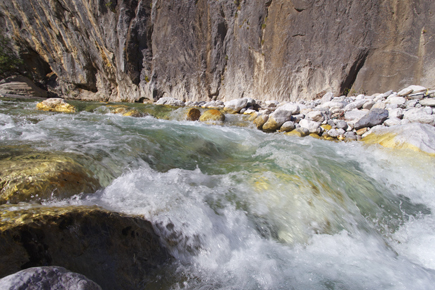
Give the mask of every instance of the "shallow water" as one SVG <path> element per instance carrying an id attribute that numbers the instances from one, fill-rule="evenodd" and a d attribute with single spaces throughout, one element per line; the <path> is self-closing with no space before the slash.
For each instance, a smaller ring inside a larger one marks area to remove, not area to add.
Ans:
<path id="1" fill-rule="evenodd" d="M 41 151 L 70 152 L 80 154 L 79 162 L 90 168 L 104 187 L 91 195 L 79 195 L 67 200 L 46 200 L 46 205 L 84 204 L 101 206 L 115 211 L 143 215 L 153 223 L 155 229 L 176 259 L 159 273 L 145 289 L 432 289 L 435 284 L 435 194 L 435 159 L 414 152 L 394 151 L 376 146 L 367 146 L 357 142 L 341 143 L 273 134 L 266 134 L 254 129 L 233 126 L 248 123 L 232 115 L 226 124 L 214 126 L 182 120 L 182 110 L 140 105 L 133 106 L 152 115 L 156 112 L 168 120 L 151 117 L 133 118 L 112 114 L 100 103 L 75 103 L 81 110 L 76 114 L 61 114 L 35 111 L 36 101 L 0 100 L 0 146 L 28 146 Z"/>

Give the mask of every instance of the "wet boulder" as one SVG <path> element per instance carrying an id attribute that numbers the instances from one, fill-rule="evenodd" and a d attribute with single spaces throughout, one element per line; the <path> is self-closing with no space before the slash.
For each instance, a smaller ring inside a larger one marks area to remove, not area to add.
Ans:
<path id="1" fill-rule="evenodd" d="M 218 110 L 212 109 L 204 112 L 199 119 L 202 122 L 223 122 L 225 119 L 225 115 L 221 112 Z"/>
<path id="2" fill-rule="evenodd" d="M 18 210 L 16 206 L 4 205 L 0 207 L 0 278 L 31 267 L 48 266 L 54 265 L 64 267 L 74 272 L 79 273 L 94 281 L 104 289 L 123 290 L 143 289 L 156 271 L 164 264 L 170 260 L 170 256 L 165 248 L 161 244 L 159 238 L 155 233 L 151 223 L 140 217 L 111 212 L 97 207 L 54 207 L 30 206 Z"/>
<path id="3" fill-rule="evenodd" d="M 39 202 L 50 197 L 65 198 L 81 193 L 92 193 L 101 187 L 99 181 L 89 170 L 79 163 L 74 160 L 75 155 L 71 154 L 44 152 L 28 150 L 20 151 L 10 147 L 2 147 L 0 151 L 0 204 L 6 203 L 31 202 Z"/>
<path id="4" fill-rule="evenodd" d="M 300 110 L 300 107 L 296 104 L 291 103 L 287 103 L 277 108 L 273 113 L 269 115 L 269 119 L 267 121 L 263 126 L 263 130 L 267 132 L 272 132 L 278 130 L 281 126 L 283 124 L 288 121 L 291 121 L 292 115 L 297 114 L 299 114 Z"/>
<path id="5" fill-rule="evenodd" d="M 52 289 L 75 290 L 101 290 L 100 286 L 91 280 L 80 274 L 68 271 L 68 270 L 62 267 L 55 266 L 49 267 L 34 267 L 23 270 L 0 279 L 0 289 L 8 290 L 17 289 Z"/>
<path id="6" fill-rule="evenodd" d="M 72 113 L 76 112 L 76 108 L 73 105 L 66 103 L 64 99 L 58 98 L 51 98 L 43 101 L 39 103 L 37 103 L 36 108 L 39 110 L 57 112 L 68 113 Z"/>
<path id="7" fill-rule="evenodd" d="M 201 111 L 195 108 L 189 108 L 186 114 L 186 120 L 191 121 L 195 121 L 199 120 L 199 119 L 201 115 Z"/>

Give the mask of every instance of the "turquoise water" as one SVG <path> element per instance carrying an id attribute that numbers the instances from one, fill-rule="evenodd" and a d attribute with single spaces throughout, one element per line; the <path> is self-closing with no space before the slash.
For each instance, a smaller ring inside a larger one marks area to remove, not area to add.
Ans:
<path id="1" fill-rule="evenodd" d="M 68 200 L 45 200 L 46 205 L 98 205 L 114 211 L 142 215 L 153 223 L 154 228 L 175 258 L 175 262 L 164 269 L 146 289 L 432 289 L 435 284 L 435 196 L 435 160 L 422 154 L 394 151 L 376 146 L 367 146 L 359 142 L 340 143 L 274 134 L 267 134 L 249 127 L 249 122 L 234 115 L 229 115 L 225 124 L 213 125 L 183 121 L 183 111 L 137 104 L 134 108 L 165 119 L 157 119 L 151 116 L 135 118 L 112 114 L 104 104 L 74 102 L 81 110 L 76 114 L 63 114 L 35 111 L 36 102 L 2 99 L 0 103 L 0 146 L 30 146 L 37 150 L 75 153 L 81 156 L 78 161 L 91 169 L 103 187 L 93 194 L 75 196 Z"/>

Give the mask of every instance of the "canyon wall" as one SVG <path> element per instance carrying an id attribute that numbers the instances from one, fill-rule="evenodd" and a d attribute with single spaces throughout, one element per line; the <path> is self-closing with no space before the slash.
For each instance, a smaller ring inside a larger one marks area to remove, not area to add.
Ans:
<path id="1" fill-rule="evenodd" d="M 384 92 L 390 89 L 397 90 L 411 84 L 435 88 L 435 2 L 428 0 L 235 0 L 0 0 L 0 30 L 14 40 L 26 65 L 36 78 L 52 78 L 50 89 L 65 97 L 91 100 L 130 101 L 155 100 L 165 95 L 184 100 L 227 100 L 244 97 L 266 100 L 290 101 L 316 98 L 329 91 L 335 94 Z"/>

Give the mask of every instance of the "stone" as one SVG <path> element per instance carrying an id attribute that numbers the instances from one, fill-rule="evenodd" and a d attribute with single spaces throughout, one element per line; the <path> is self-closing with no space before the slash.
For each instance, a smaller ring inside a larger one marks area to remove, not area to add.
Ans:
<path id="1" fill-rule="evenodd" d="M 408 120 L 413 123 L 417 122 L 418 123 L 428 124 L 433 125 L 435 124 L 435 116 L 427 113 L 424 108 L 413 108 L 404 112 L 404 114 L 403 118 Z"/>
<path id="2" fill-rule="evenodd" d="M 27 202 L 38 203 L 44 200 L 52 197 L 62 199 L 81 193 L 93 193 L 101 187 L 99 181 L 88 168 L 74 160 L 81 157 L 71 153 L 62 153 L 38 151 L 27 148 L 9 146 L 1 147 L 0 154 L 0 204 L 9 203 Z"/>
<path id="3" fill-rule="evenodd" d="M 284 103 L 284 104 L 278 107 L 275 111 L 276 112 L 287 112 L 291 114 L 292 115 L 296 115 L 300 113 L 300 108 L 298 104 L 290 103 Z"/>
<path id="4" fill-rule="evenodd" d="M 44 266 L 59 266 L 83 275 L 100 285 L 102 289 L 141 289 L 152 273 L 158 270 L 158 268 L 171 260 L 168 250 L 163 247 L 150 222 L 138 216 L 130 216 L 105 210 L 94 206 L 90 207 L 82 206 L 57 207 L 29 206 L 23 209 L 18 209 L 10 205 L 2 205 L 0 211 L 0 277 L 4 277 L 26 268 Z"/>
<path id="5" fill-rule="evenodd" d="M 368 132 L 368 128 L 362 128 L 357 130 L 356 129 L 356 134 L 359 136 L 361 136 Z"/>
<path id="6" fill-rule="evenodd" d="M 417 100 L 410 100 L 406 102 L 405 105 L 407 109 L 412 108 L 413 108 L 420 102 Z"/>
<path id="7" fill-rule="evenodd" d="M 359 120 L 355 123 L 354 128 L 358 130 L 364 127 L 372 127 L 383 123 L 388 117 L 388 110 L 382 109 L 372 109 L 368 114 Z"/>
<path id="8" fill-rule="evenodd" d="M 412 99 L 419 100 L 420 100 L 424 98 L 425 94 L 424 92 L 420 92 L 422 93 L 410 94 L 406 96 L 408 98 L 406 99 L 414 100 Z"/>
<path id="9" fill-rule="evenodd" d="M 219 110 L 213 109 L 212 109 L 205 111 L 201 116 L 199 120 L 199 121 L 204 122 L 224 122 L 225 120 L 225 115 L 221 112 Z"/>
<path id="10" fill-rule="evenodd" d="M 357 135 L 353 132 L 346 132 L 344 135 L 346 141 L 356 141 L 357 139 Z"/>
<path id="11" fill-rule="evenodd" d="M 328 131 L 327 134 L 328 136 L 333 138 L 337 138 L 339 135 L 338 131 L 336 129 L 332 129 Z"/>
<path id="12" fill-rule="evenodd" d="M 346 104 L 346 103 L 338 101 L 329 101 L 331 102 L 327 102 L 320 105 L 319 107 L 328 108 L 331 110 L 334 109 L 343 109 Z"/>
<path id="13" fill-rule="evenodd" d="M 402 119 L 403 117 L 403 110 L 399 108 L 397 109 L 393 109 L 389 110 L 389 118 L 395 118 Z"/>
<path id="14" fill-rule="evenodd" d="M 404 97 L 390 97 L 388 98 L 387 98 L 386 102 L 387 104 L 391 104 L 400 106 L 405 104 L 406 100 Z"/>
<path id="15" fill-rule="evenodd" d="M 391 118 L 390 118 L 384 121 L 384 125 L 388 127 L 399 125 L 403 124 L 401 122 L 402 120 L 398 118 L 393 118 L 395 117 Z"/>
<path id="16" fill-rule="evenodd" d="M 419 102 L 422 106 L 426 106 L 435 107 L 435 98 L 425 98 L 419 101 Z"/>
<path id="17" fill-rule="evenodd" d="M 357 110 L 353 110 L 345 113 L 344 118 L 347 121 L 357 121 L 366 116 L 369 112 L 370 111 Z"/>
<path id="18" fill-rule="evenodd" d="M 369 101 L 365 103 L 364 104 L 362 108 L 366 110 L 368 110 L 372 109 L 372 108 L 375 104 L 375 102 L 373 101 Z"/>
<path id="19" fill-rule="evenodd" d="M 254 123 L 257 128 L 258 129 L 262 130 L 263 129 L 263 125 L 266 123 L 269 118 L 269 115 L 265 115 L 261 114 L 259 115 L 258 115 L 254 121 Z"/>
<path id="20" fill-rule="evenodd" d="M 186 114 L 186 120 L 191 121 L 196 121 L 200 119 L 201 114 L 200 110 L 199 110 L 195 108 L 189 108 Z"/>
<path id="21" fill-rule="evenodd" d="M 48 96 L 48 92 L 38 87 L 28 78 L 24 76 L 18 75 L 16 76 L 12 76 L 0 81 L 0 94 L 5 96 L 10 95 L 17 95 L 31 97 L 41 97 L 45 98 Z"/>
<path id="22" fill-rule="evenodd" d="M 320 111 L 312 111 L 306 114 L 306 118 L 307 118 L 313 121 L 318 122 L 323 122 L 325 119 L 323 115 Z"/>
<path id="23" fill-rule="evenodd" d="M 359 109 L 363 107 L 363 105 L 368 101 L 364 99 L 360 99 L 358 100 L 350 103 L 343 108 L 345 109 L 343 110 L 348 111 L 356 109 Z"/>
<path id="24" fill-rule="evenodd" d="M 182 101 L 172 97 L 162 97 L 154 104 L 159 105 L 163 105 L 179 107 L 185 106 L 185 103 Z"/>
<path id="25" fill-rule="evenodd" d="M 43 101 L 39 103 L 37 103 L 36 108 L 39 110 L 57 112 L 68 113 L 72 113 L 76 112 L 76 108 L 74 106 L 67 103 L 63 99 L 59 98 L 51 98 Z"/>
<path id="26" fill-rule="evenodd" d="M 398 92 L 398 96 L 406 96 L 412 93 L 416 93 L 423 92 L 427 90 L 428 89 L 422 86 L 412 85 L 406 88 L 405 88 Z"/>
<path id="27" fill-rule="evenodd" d="M 323 124 L 325 125 L 321 125 L 321 129 L 322 128 L 325 130 L 331 130 L 332 128 L 332 126 L 328 124 Z"/>
<path id="28" fill-rule="evenodd" d="M 304 137 L 308 136 L 310 134 L 308 130 L 308 129 L 300 127 L 301 128 L 295 128 L 297 129 L 293 130 L 290 132 L 285 133 L 285 135 L 293 136 Z"/>
<path id="29" fill-rule="evenodd" d="M 321 123 L 313 121 L 307 120 L 308 119 L 304 119 L 299 122 L 299 123 L 302 128 L 306 128 L 310 133 L 319 133 L 319 126 L 320 128 Z"/>
<path id="30" fill-rule="evenodd" d="M 248 104 L 248 99 L 244 98 L 245 99 L 235 99 L 225 102 L 225 106 L 224 108 L 225 112 L 231 113 L 232 114 L 239 113 L 241 109 L 245 108 Z"/>
<path id="31" fill-rule="evenodd" d="M 285 122 L 280 128 L 280 131 L 285 132 L 289 132 L 295 129 L 295 123 L 291 121 L 289 121 Z"/>
<path id="32" fill-rule="evenodd" d="M 382 102 L 376 102 L 372 107 L 372 109 L 385 109 L 386 107 L 386 103 Z"/>
<path id="33" fill-rule="evenodd" d="M 345 130 L 349 127 L 348 126 L 347 122 L 346 122 L 342 120 L 338 120 L 336 123 L 336 127 L 339 129 L 341 129 Z"/>
<path id="34" fill-rule="evenodd" d="M 40 289 L 51 289 L 74 290 L 102 290 L 100 286 L 91 280 L 80 274 L 68 271 L 68 270 L 62 267 L 54 266 L 49 267 L 34 267 L 23 270 L 0 279 L 0 289 L 8 290 L 15 289 L 26 289 L 33 290 Z"/>
<path id="35" fill-rule="evenodd" d="M 263 126 L 263 130 L 266 131 L 270 132 L 278 130 L 281 126 L 283 124 L 288 121 L 291 121 L 292 115 L 293 114 L 298 114 L 300 110 L 298 104 L 287 103 L 277 108 L 273 113 L 269 115 L 269 119 L 268 120 Z"/>
<path id="36" fill-rule="evenodd" d="M 399 149 L 405 149 L 419 152 L 423 152 L 435 158 L 435 127 L 427 124 L 413 123 L 391 127 L 381 127 L 371 131 L 369 135 L 362 139 L 365 143 L 372 144 L 379 144 L 385 147 Z"/>

